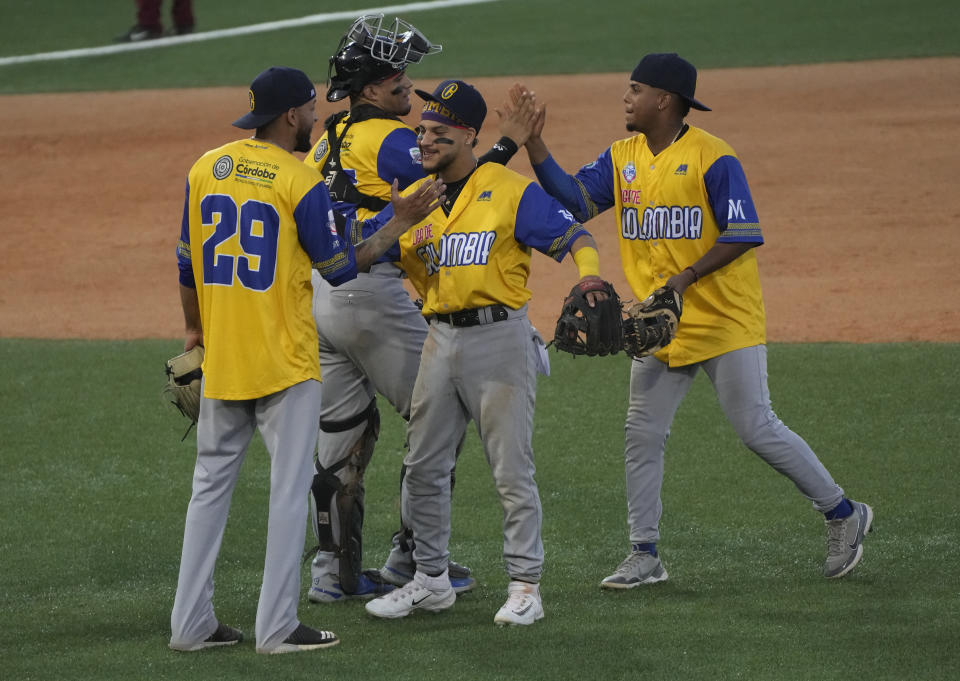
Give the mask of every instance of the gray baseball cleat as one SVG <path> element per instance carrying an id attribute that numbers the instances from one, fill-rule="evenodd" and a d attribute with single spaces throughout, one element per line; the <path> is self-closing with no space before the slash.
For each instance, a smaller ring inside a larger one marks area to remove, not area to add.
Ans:
<path id="1" fill-rule="evenodd" d="M 827 530 L 827 557 L 823 567 L 823 575 L 829 579 L 842 577 L 852 571 L 861 560 L 863 552 L 862 542 L 865 536 L 871 529 L 874 514 L 872 508 L 867 504 L 850 500 L 854 513 L 844 518 L 825 521 Z"/>
<path id="2" fill-rule="evenodd" d="M 606 589 L 631 589 L 643 584 L 651 584 L 667 580 L 668 576 L 659 557 L 647 552 L 633 552 L 623 560 L 614 573 L 602 580 L 600 587 Z"/>

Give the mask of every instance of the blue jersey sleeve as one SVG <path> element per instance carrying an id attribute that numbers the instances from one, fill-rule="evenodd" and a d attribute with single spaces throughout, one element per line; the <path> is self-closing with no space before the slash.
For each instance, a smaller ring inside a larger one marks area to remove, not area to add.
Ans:
<path id="1" fill-rule="evenodd" d="M 519 242 L 533 248 L 558 261 L 562 260 L 569 250 L 573 242 L 582 235 L 589 234 L 584 228 L 564 206 L 545 192 L 539 185 L 531 182 L 524 191 L 518 206 L 514 232 L 514 238 Z"/>
<path id="2" fill-rule="evenodd" d="M 582 167 L 575 176 L 568 175 L 550 155 L 542 164 L 533 167 L 538 180 L 547 192 L 562 203 L 578 220 L 587 221 L 614 205 L 613 168 L 609 147 L 597 160 Z"/>
<path id="3" fill-rule="evenodd" d="M 178 243 L 177 250 L 177 254 L 179 273 L 179 282 L 183 285 L 190 288 L 196 288 L 195 279 L 192 266 L 191 246 L 189 232 L 189 207 L 190 187 L 188 178 L 186 185 L 184 203 L 181 226 L 181 234 Z"/>
<path id="4" fill-rule="evenodd" d="M 377 172 L 379 177 L 390 185 L 397 178 L 400 191 L 415 181 L 426 177 L 421 164 L 416 134 L 408 128 L 404 127 L 395 129 L 385 137 L 379 149 L 377 160 Z"/>
<path id="5" fill-rule="evenodd" d="M 320 180 L 301 199 L 294 211 L 294 216 L 300 243 L 310 258 L 313 266 L 330 284 L 336 286 L 355 278 L 357 274 L 354 249 L 350 243 L 342 239 L 337 232 L 333 214 L 333 209 L 328 192 L 324 183 Z"/>
<path id="6" fill-rule="evenodd" d="M 742 166 L 736 157 L 727 155 L 716 160 L 704 174 L 704 179 L 709 201 L 721 234 L 717 241 L 724 243 L 753 243 L 760 244 L 764 242 L 755 208 Z"/>

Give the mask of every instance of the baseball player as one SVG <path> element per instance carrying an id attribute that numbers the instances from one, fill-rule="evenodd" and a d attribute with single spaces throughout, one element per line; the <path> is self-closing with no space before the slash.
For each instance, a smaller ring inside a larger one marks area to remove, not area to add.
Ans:
<path id="1" fill-rule="evenodd" d="M 214 569 L 236 480 L 254 431 L 259 429 L 271 458 L 270 504 L 266 556 L 255 630 L 258 653 L 282 653 L 330 647 L 340 642 L 335 634 L 302 625 L 296 616 L 300 581 L 299 560 L 307 518 L 304 498 L 309 488 L 320 412 L 320 369 L 315 328 L 311 313 L 311 266 L 333 285 L 343 284 L 372 263 L 403 230 L 432 209 L 441 186 L 431 186 L 396 203 L 393 222 L 355 247 L 337 235 L 328 193 L 320 175 L 304 165 L 290 152 L 310 150 L 310 134 L 316 121 L 314 85 L 301 70 L 273 66 L 257 76 L 249 88 L 250 112 L 233 123 L 237 128 L 257 130 L 253 138 L 235 141 L 204 154 L 189 171 L 178 250 L 181 300 L 186 324 L 185 349 L 205 345 L 193 491 L 187 511 L 178 585 L 171 617 L 171 649 L 189 651 L 241 642 L 243 633 L 218 621 L 212 605 Z"/>
<path id="2" fill-rule="evenodd" d="M 163 37 L 164 33 L 161 17 L 162 0 L 137 0 L 137 23 L 125 33 L 117 37 L 118 42 L 138 42 Z M 171 15 L 173 26 L 169 32 L 173 35 L 182 35 L 192 33 L 194 29 L 194 15 L 192 7 L 192 0 L 172 0 Z"/>
<path id="3" fill-rule="evenodd" d="M 410 447 L 402 489 L 403 517 L 414 533 L 415 578 L 403 587 L 369 602 L 365 609 L 378 617 L 399 618 L 419 609 L 438 611 L 451 607 L 457 597 L 448 574 L 450 523 L 450 471 L 469 420 L 475 420 L 503 507 L 504 557 L 510 579 L 507 601 L 494 617 L 497 624 L 530 625 L 544 616 L 539 587 L 543 564 L 541 513 L 531 442 L 537 373 L 546 361 L 542 343 L 527 317 L 529 266 L 533 248 L 559 261 L 571 251 L 582 279 L 598 278 L 599 259 L 593 239 L 575 219 L 535 183 L 495 163 L 479 164 L 472 151 L 487 110 L 480 92 L 461 80 L 446 80 L 431 93 L 415 91 L 426 103 L 422 110 L 418 137 L 424 171 L 436 174 L 447 186 L 446 203 L 402 236 L 398 245 L 404 269 L 424 300 L 422 313 L 430 324 L 413 393 L 408 435 Z M 373 221 L 389 217 L 390 207 Z"/>
<path id="4" fill-rule="evenodd" d="M 325 386 L 315 475 L 312 487 L 312 521 L 319 545 L 311 567 L 310 600 L 319 603 L 340 601 L 346 597 L 371 598 L 413 578 L 412 535 L 405 526 L 395 535 L 393 549 L 381 571 L 362 571 L 363 473 L 372 456 L 379 429 L 379 415 L 375 395 L 381 393 L 405 420 L 409 418 L 411 397 L 428 325 L 403 286 L 400 264 L 384 257 L 367 273 L 340 287 L 329 286 L 319 275 L 314 276 L 314 307 Z M 335 102 L 349 97 L 350 109 L 330 116 L 313 151 L 303 160 L 323 173 L 338 212 L 360 222 L 371 217 L 389 204 L 391 184 L 396 180 L 401 189 L 424 177 L 415 132 L 398 117 L 409 113 L 412 84 L 406 73 L 407 67 L 442 49 L 401 18 L 385 23 L 382 15 L 367 15 L 353 22 L 330 61 L 328 101 Z M 501 129 L 505 136 L 481 160 L 507 163 L 528 135 L 530 122 L 508 111 Z M 459 593 L 473 588 L 475 581 L 467 568 L 450 561 L 451 582 Z M 358 234 L 355 226 L 345 230 Z"/>
<path id="5" fill-rule="evenodd" d="M 638 300 L 664 284 L 684 296 L 683 313 L 675 340 L 660 352 L 632 363 L 625 452 L 628 520 L 632 550 L 615 572 L 601 581 L 602 588 L 627 589 L 668 579 L 657 551 L 665 445 L 676 410 L 702 367 L 712 382 L 723 411 L 745 445 L 787 478 L 825 515 L 828 539 L 823 576 L 836 579 L 850 572 L 861 559 L 864 534 L 870 529 L 874 513 L 868 504 L 849 500 L 804 440 L 785 426 L 772 411 L 767 382 L 764 309 L 754 249 L 764 242 L 743 168 L 729 144 L 684 121 L 690 109 L 710 110 L 695 98 L 696 68 L 676 54 L 647 54 L 632 72 L 624 98 L 627 130 L 638 134 L 616 142 L 572 177 L 557 166 L 537 130 L 527 142 L 529 156 L 541 185 L 584 222 L 611 207 L 619 214 L 620 252 L 627 280 Z"/>

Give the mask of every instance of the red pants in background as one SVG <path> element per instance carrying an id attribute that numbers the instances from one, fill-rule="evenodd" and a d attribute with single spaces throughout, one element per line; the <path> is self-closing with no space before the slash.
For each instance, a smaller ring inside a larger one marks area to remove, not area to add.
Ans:
<path id="1" fill-rule="evenodd" d="M 137 18 L 137 24 L 142 27 L 148 29 L 162 30 L 161 11 L 162 0 L 137 0 L 138 11 Z M 194 17 L 192 9 L 192 0 L 173 0 L 171 14 L 175 28 L 179 29 L 190 28 L 194 27 Z"/>

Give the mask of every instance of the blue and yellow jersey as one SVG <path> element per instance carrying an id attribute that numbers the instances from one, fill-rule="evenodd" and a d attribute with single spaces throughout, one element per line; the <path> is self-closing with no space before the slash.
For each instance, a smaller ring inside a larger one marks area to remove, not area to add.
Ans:
<path id="1" fill-rule="evenodd" d="M 340 152 L 340 161 L 344 171 L 356 189 L 363 194 L 390 201 L 392 181 L 397 178 L 400 190 L 425 176 L 420 161 L 420 155 L 415 132 L 402 121 L 394 118 L 364 117 L 353 123 L 349 116 L 336 125 L 336 136 L 343 135 Z M 317 169 L 328 179 L 329 175 L 325 168 L 331 148 L 328 133 L 324 131 L 317 143 L 304 159 L 305 163 Z M 377 211 L 359 207 L 353 203 L 338 201 L 333 204 L 335 209 L 349 218 L 364 220 L 373 216 Z"/>
<path id="2" fill-rule="evenodd" d="M 744 171 L 732 148 L 724 141 L 693 126 L 657 156 L 653 156 L 642 133 L 616 142 L 594 162 L 581 168 L 574 177 L 565 174 L 551 158 L 535 168 L 539 181 L 580 219 L 587 220 L 612 207 L 617 208 L 621 262 L 634 295 L 640 300 L 698 259 L 717 242 L 762 244 L 763 239 Z M 702 361 L 727 352 L 765 342 L 765 314 L 755 252 L 751 249 L 733 262 L 686 289 L 684 307 L 676 339 L 656 356 L 674 367 Z"/>
<path id="3" fill-rule="evenodd" d="M 228 400 L 251 399 L 271 394 L 308 379 L 320 379 L 317 333 L 312 315 L 311 267 L 335 285 L 357 276 L 353 248 L 337 236 L 329 197 L 320 175 L 283 149 L 262 140 L 247 139 L 229 143 L 202 156 L 189 171 L 178 253 L 181 283 L 198 291 L 205 350 L 204 366 L 205 397 Z"/>
<path id="4" fill-rule="evenodd" d="M 518 310 L 532 296 L 526 285 L 530 270 L 531 249 L 535 249 L 558 261 L 562 260 L 578 237 L 587 233 L 568 211 L 534 182 L 496 163 L 487 163 L 478 167 L 469 178 L 457 197 L 449 215 L 439 208 L 401 236 L 394 252 L 398 249 L 404 271 L 424 301 L 423 314 L 447 313 L 499 303 Z M 392 207 L 388 207 L 374 219 L 365 223 L 364 230 L 376 230 L 392 216 Z M 415 190 L 419 182 L 407 189 L 406 194 Z"/>

